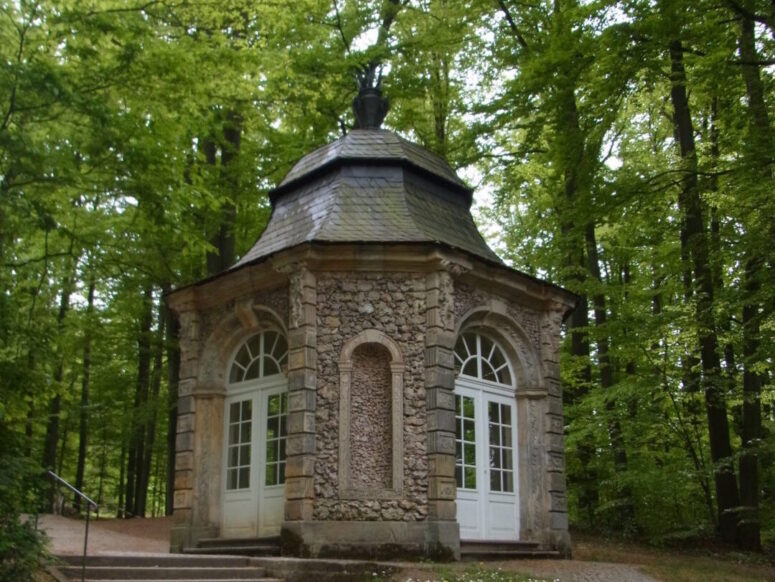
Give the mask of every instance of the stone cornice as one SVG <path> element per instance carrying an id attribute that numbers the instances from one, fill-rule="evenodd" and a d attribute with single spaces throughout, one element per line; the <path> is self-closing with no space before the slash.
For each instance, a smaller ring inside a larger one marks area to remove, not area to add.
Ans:
<path id="1" fill-rule="evenodd" d="M 529 302 L 534 309 L 537 303 L 546 311 L 569 312 L 576 304 L 577 296 L 561 287 L 542 281 L 503 265 L 489 264 L 466 253 L 432 244 L 311 244 L 307 243 L 277 254 L 265 260 L 239 268 L 175 291 L 166 296 L 170 307 L 178 313 L 191 310 L 203 310 L 248 296 L 253 293 L 287 284 L 288 275 L 301 268 L 311 271 L 348 272 L 416 272 L 421 273 L 442 270 L 449 272 L 453 277 L 477 286 L 485 285 L 492 292 L 513 300 Z"/>

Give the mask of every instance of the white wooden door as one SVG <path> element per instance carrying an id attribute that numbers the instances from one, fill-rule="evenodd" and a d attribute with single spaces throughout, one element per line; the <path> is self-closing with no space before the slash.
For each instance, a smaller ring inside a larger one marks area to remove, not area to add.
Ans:
<path id="1" fill-rule="evenodd" d="M 457 511 L 461 540 L 518 540 L 519 534 L 518 497 L 516 471 L 516 403 L 515 398 L 482 390 L 476 383 L 459 380 L 456 386 L 456 457 Z"/>
<path id="2" fill-rule="evenodd" d="M 283 382 L 248 388 L 225 399 L 225 413 L 223 507 L 221 537 L 265 537 L 279 534 L 283 516 L 285 471 L 285 456 L 287 405 L 287 389 Z"/>

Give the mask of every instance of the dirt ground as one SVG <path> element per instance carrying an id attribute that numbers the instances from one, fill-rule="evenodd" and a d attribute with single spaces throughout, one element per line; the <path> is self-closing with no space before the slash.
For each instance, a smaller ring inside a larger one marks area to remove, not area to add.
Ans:
<path id="1" fill-rule="evenodd" d="M 638 582 L 714 580 L 762 580 L 766 581 L 775 580 L 775 570 L 767 563 L 744 561 L 734 561 L 734 557 L 692 555 L 649 548 L 634 544 L 618 544 L 587 536 L 577 535 L 574 539 L 574 560 L 519 560 L 485 564 L 486 570 L 523 573 L 535 582 Z M 114 519 L 93 519 L 90 523 L 88 549 L 89 555 L 110 554 L 165 554 L 169 552 L 169 537 L 172 524 L 171 518 L 122 520 Z M 51 553 L 62 555 L 69 554 L 80 555 L 83 551 L 84 521 L 55 515 L 46 515 L 39 518 L 39 528 L 47 533 Z M 459 575 L 477 566 L 468 562 L 437 567 L 429 564 L 409 565 L 394 581 L 430 581 L 448 577 L 437 575 L 441 568 L 445 573 Z M 487 576 L 488 581 L 502 578 Z"/>
<path id="2" fill-rule="evenodd" d="M 172 525 L 172 518 L 164 517 L 162 518 L 121 520 L 117 519 L 107 519 L 91 520 L 89 526 L 88 555 L 130 553 L 169 553 L 169 538 Z M 49 546 L 52 553 L 59 555 L 82 554 L 84 539 L 85 521 L 54 515 L 44 515 L 39 518 L 38 527 L 46 533 L 50 542 Z"/>

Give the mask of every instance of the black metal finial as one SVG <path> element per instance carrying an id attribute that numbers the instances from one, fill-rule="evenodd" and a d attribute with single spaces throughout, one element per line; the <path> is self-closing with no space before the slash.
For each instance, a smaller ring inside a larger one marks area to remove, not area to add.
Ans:
<path id="1" fill-rule="evenodd" d="M 376 129 L 380 127 L 387 114 L 389 107 L 389 102 L 387 98 L 382 96 L 381 84 L 382 78 L 382 69 L 372 62 L 356 74 L 360 93 L 353 100 L 353 108 L 356 120 L 355 129 Z"/>

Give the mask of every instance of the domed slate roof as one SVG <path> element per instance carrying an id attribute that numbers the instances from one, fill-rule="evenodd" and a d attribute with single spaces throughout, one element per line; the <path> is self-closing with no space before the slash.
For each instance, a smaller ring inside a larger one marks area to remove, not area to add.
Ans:
<path id="1" fill-rule="evenodd" d="M 303 243 L 435 243 L 462 250 L 492 262 L 502 263 L 479 234 L 470 212 L 472 191 L 455 173 L 443 158 L 385 129 L 353 129 L 349 134 L 305 156 L 295 165 L 277 188 L 270 193 L 273 210 L 268 225 L 254 246 L 232 268 L 236 268 Z"/>

